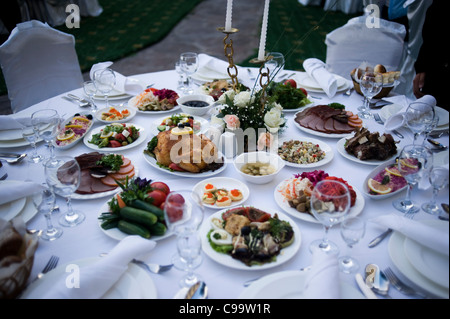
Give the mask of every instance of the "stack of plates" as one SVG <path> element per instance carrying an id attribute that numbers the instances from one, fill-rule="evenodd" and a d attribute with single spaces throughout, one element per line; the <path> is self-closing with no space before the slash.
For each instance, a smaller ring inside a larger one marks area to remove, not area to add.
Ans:
<path id="1" fill-rule="evenodd" d="M 306 72 L 298 72 L 294 78 L 298 85 L 299 86 L 306 89 L 308 92 L 321 93 L 325 93 L 324 91 L 315 79 L 311 78 Z M 338 75 L 335 75 L 337 82 L 337 92 L 340 92 L 348 90 L 352 85 L 352 83 L 344 78 Z"/>
<path id="2" fill-rule="evenodd" d="M 230 80 L 230 76 L 228 74 L 226 68 L 222 71 L 221 71 L 207 67 L 209 66 L 206 66 L 199 68 L 196 73 L 192 75 L 193 79 L 199 82 L 210 82 L 214 80 Z"/>
<path id="3" fill-rule="evenodd" d="M 29 145 L 29 143 L 23 138 L 21 129 L 16 129 L 12 130 L 2 130 L 0 133 L 0 148 L 4 148 L 19 147 Z"/>
<path id="4" fill-rule="evenodd" d="M 443 254 L 428 248 L 398 232 L 394 232 L 391 237 L 389 243 L 389 254 L 391 259 L 401 275 L 412 283 L 433 296 L 449 299 L 449 258 L 448 254 Z M 433 227 L 433 228 L 443 230 L 449 233 L 449 223 L 444 221 L 436 220 L 419 221 Z"/>
<path id="5" fill-rule="evenodd" d="M 24 222 L 28 222 L 32 217 L 34 217 L 37 211 L 34 205 L 32 196 L 27 197 L 23 197 L 19 199 L 9 202 L 0 205 L 0 218 L 8 221 L 20 215 L 24 221 Z M 5 184 L 11 181 L 1 181 Z"/>

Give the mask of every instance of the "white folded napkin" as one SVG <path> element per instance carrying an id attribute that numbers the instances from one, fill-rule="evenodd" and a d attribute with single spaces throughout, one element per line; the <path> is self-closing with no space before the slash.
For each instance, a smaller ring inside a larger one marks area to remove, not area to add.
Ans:
<path id="1" fill-rule="evenodd" d="M 100 258 L 97 262 L 80 268 L 79 275 L 79 287 L 68 287 L 66 283 L 68 276 L 67 272 L 63 274 L 42 297 L 44 299 L 97 299 L 102 297 L 120 278 L 126 272 L 129 263 L 132 259 L 148 253 L 156 246 L 156 241 L 145 239 L 139 236 L 127 236 L 115 246 L 107 256 Z"/>
<path id="2" fill-rule="evenodd" d="M 116 78 L 116 84 L 114 88 L 121 93 L 125 93 L 131 95 L 136 95 L 140 94 L 144 90 L 144 86 L 140 82 L 140 81 L 136 79 L 131 77 L 127 77 L 115 71 L 114 71 Z M 90 77 L 92 81 L 94 78 L 94 73 L 98 70 L 108 68 L 114 63 L 109 61 L 107 62 L 102 62 L 92 65 L 90 72 Z"/>
<path id="3" fill-rule="evenodd" d="M 303 292 L 304 298 L 311 299 L 340 299 L 340 288 L 339 271 L 337 255 L 335 254 L 326 254 L 319 250 L 313 252 L 311 269 L 308 270 L 308 274 Z"/>
<path id="4" fill-rule="evenodd" d="M 316 81 L 325 92 L 329 98 L 333 97 L 336 93 L 338 86 L 336 77 L 326 69 L 326 64 L 320 60 L 315 58 L 309 58 L 304 61 L 303 66 L 308 75 Z"/>
<path id="5" fill-rule="evenodd" d="M 195 75 L 202 78 L 211 80 L 218 79 L 228 79 L 229 77 L 227 70 L 229 63 L 206 54 L 199 54 L 199 67 Z"/>
<path id="6" fill-rule="evenodd" d="M 449 233 L 426 224 L 397 215 L 384 215 L 368 220 L 386 228 L 390 228 L 417 242 L 422 245 L 443 254 L 449 256 Z"/>
<path id="7" fill-rule="evenodd" d="M 9 180 L 5 181 L 0 181 L 0 194 L 2 194 L 0 197 L 0 205 L 10 202 L 14 201 L 21 198 L 27 197 L 38 192 L 44 188 L 44 186 L 40 184 L 34 182 L 28 181 Z"/>
<path id="8" fill-rule="evenodd" d="M 22 129 L 23 126 L 31 124 L 31 117 L 18 117 L 10 115 L 0 115 L 0 130 L 18 130 Z"/>

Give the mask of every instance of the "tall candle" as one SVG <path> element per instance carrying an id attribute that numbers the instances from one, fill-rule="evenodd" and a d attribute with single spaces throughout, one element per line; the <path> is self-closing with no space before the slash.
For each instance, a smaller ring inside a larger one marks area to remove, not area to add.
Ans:
<path id="1" fill-rule="evenodd" d="M 233 0 L 227 0 L 226 20 L 225 23 L 225 31 L 231 31 L 232 13 L 232 6 Z"/>
<path id="2" fill-rule="evenodd" d="M 260 43 L 258 55 L 258 60 L 264 60 L 265 58 L 265 51 L 266 37 L 268 21 L 269 4 L 270 0 L 265 0 L 264 12 L 262 25 Z"/>

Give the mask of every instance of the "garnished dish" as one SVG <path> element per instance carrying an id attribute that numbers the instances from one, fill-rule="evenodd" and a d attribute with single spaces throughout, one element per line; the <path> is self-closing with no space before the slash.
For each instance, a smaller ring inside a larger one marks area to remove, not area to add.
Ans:
<path id="1" fill-rule="evenodd" d="M 283 82 L 271 82 L 268 87 L 267 90 L 269 96 L 269 100 L 279 103 L 283 108 L 284 112 L 285 111 L 297 110 L 313 104 L 308 98 L 308 93 L 305 88 L 297 87 L 297 82 L 293 79 L 289 79 Z"/>
<path id="2" fill-rule="evenodd" d="M 66 121 L 58 133 L 55 140 L 55 144 L 57 148 L 69 148 L 73 146 L 83 138 L 91 128 L 93 124 L 93 116 L 90 114 L 84 114 L 76 113 L 72 118 Z"/>
<path id="3" fill-rule="evenodd" d="M 95 115 L 96 119 L 104 123 L 122 123 L 130 120 L 135 116 L 136 112 L 136 110 L 131 108 L 125 108 L 117 106 L 118 107 L 108 107 L 97 111 Z"/>
<path id="4" fill-rule="evenodd" d="M 175 91 L 168 89 L 163 89 L 147 88 L 140 94 L 130 99 L 127 106 L 137 108 L 140 112 L 144 113 L 149 112 L 156 112 L 169 111 L 174 109 L 178 105 L 176 100 L 180 97 Z"/>
<path id="5" fill-rule="evenodd" d="M 288 260 L 296 253 L 300 246 L 300 234 L 298 229 L 294 223 L 281 213 L 270 214 L 258 208 L 246 206 L 236 208 L 223 210 L 213 215 L 203 223 L 200 232 L 203 237 L 203 249 L 208 256 L 220 263 L 233 268 L 253 270 L 270 268 L 278 265 Z"/>
<path id="6" fill-rule="evenodd" d="M 144 129 L 136 125 L 124 123 L 113 123 L 94 130 L 90 136 L 86 135 L 84 139 L 85 145 L 93 149 L 103 151 L 126 149 L 136 146 L 145 139 Z"/>
<path id="7" fill-rule="evenodd" d="M 106 233 L 112 237 L 120 240 L 128 235 L 138 235 L 144 238 L 159 239 L 167 237 L 167 228 L 165 224 L 163 206 L 167 195 L 170 191 L 169 186 L 163 182 L 143 179 L 139 178 L 130 179 L 119 185 L 123 191 L 116 195 L 102 207 L 102 211 L 98 218 L 101 227 Z"/>
<path id="8" fill-rule="evenodd" d="M 205 207 L 216 209 L 222 209 L 225 207 L 231 207 L 241 205 L 249 198 L 249 190 L 246 184 L 236 179 L 225 177 L 216 177 L 204 180 L 198 183 L 194 186 L 193 191 L 199 195 Z"/>
<path id="9" fill-rule="evenodd" d="M 177 113 L 156 122 L 158 131 L 161 132 L 174 129 L 175 127 L 175 133 L 178 129 L 186 131 L 191 131 L 196 134 L 201 130 L 202 126 L 201 122 L 193 116 L 185 113 Z"/>
<path id="10" fill-rule="evenodd" d="M 406 189 L 407 185 L 406 180 L 402 176 L 399 171 L 397 161 L 390 161 L 379 166 L 374 169 L 366 178 L 364 185 L 364 190 L 367 196 L 373 199 L 383 199 L 394 195 Z"/>
<path id="11" fill-rule="evenodd" d="M 308 139 L 306 140 L 287 139 L 279 141 L 278 154 L 286 163 L 287 166 L 300 167 L 314 167 L 326 164 L 332 159 L 333 155 L 332 149 L 326 144 L 317 140 Z"/>
<path id="12" fill-rule="evenodd" d="M 228 81 L 229 80 L 222 79 L 220 80 L 215 80 L 203 83 L 199 88 L 201 92 L 212 97 L 216 101 L 218 100 L 221 95 L 227 91 L 232 90 L 234 89 L 233 84 Z M 238 91 L 245 91 L 249 88 L 241 84 L 239 84 Z"/>

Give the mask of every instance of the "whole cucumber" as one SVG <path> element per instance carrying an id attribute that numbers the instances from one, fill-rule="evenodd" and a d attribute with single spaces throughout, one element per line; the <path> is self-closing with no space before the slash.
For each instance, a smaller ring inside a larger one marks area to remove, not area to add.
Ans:
<path id="1" fill-rule="evenodd" d="M 167 229 L 167 227 L 163 224 L 159 222 L 158 222 L 151 226 L 149 226 L 149 229 L 152 235 L 157 236 L 161 236 L 165 234 Z"/>
<path id="2" fill-rule="evenodd" d="M 138 235 L 144 238 L 148 239 L 151 237 L 151 233 L 148 229 L 141 225 L 124 220 L 120 220 L 118 223 L 118 229 L 127 234 L 132 235 Z"/>
<path id="3" fill-rule="evenodd" d="M 164 221 L 164 211 L 158 207 L 154 205 L 138 199 L 135 200 L 131 202 L 131 206 L 135 208 L 145 210 L 150 212 L 156 215 L 157 216 L 159 221 Z"/>
<path id="4" fill-rule="evenodd" d="M 158 219 L 156 215 L 148 211 L 128 206 L 126 206 L 122 208 L 121 207 L 120 214 L 123 218 L 127 220 L 136 222 L 143 225 L 144 226 L 150 226 L 154 224 L 158 221 Z"/>

